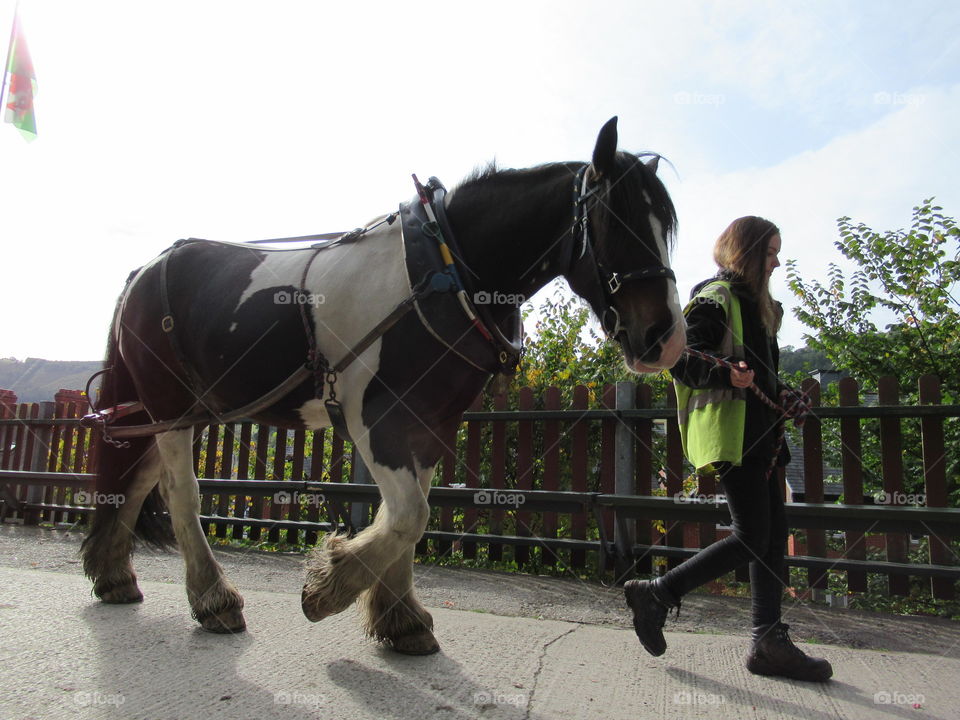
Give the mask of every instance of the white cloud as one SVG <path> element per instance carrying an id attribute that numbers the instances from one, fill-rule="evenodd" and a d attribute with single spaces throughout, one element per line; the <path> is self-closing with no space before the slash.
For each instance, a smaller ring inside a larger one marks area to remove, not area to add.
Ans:
<path id="1" fill-rule="evenodd" d="M 946 90 L 915 88 L 909 94 L 923 98 L 922 103 L 891 106 L 889 114 L 866 129 L 837 138 L 820 149 L 800 154 L 772 167 L 750 169 L 727 174 L 700 174 L 670 185 L 681 220 L 681 249 L 676 260 L 678 279 L 688 287 L 715 271 L 710 257 L 713 240 L 730 221 L 742 215 L 758 214 L 775 221 L 781 229 L 783 240 L 781 259 L 796 259 L 802 276 L 823 280 L 830 261 L 846 266 L 832 242 L 837 238 L 836 219 L 846 215 L 879 231 L 908 227 L 913 206 L 934 195 L 947 213 L 960 214 L 960 193 L 954 180 L 958 160 L 956 118 L 960 112 L 960 84 Z M 781 344 L 802 344 L 803 327 L 789 313 L 781 335 Z M 786 286 L 783 269 L 774 274 L 773 293 L 790 309 L 795 300 Z"/>

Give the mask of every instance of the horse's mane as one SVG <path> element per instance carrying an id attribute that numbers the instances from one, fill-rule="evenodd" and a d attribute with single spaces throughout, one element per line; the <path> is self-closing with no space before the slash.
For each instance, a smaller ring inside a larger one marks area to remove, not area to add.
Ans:
<path id="1" fill-rule="evenodd" d="M 455 186 L 455 192 L 480 184 L 501 182 L 506 183 L 526 179 L 531 176 L 541 174 L 546 174 L 553 170 L 561 168 L 574 168 L 573 173 L 581 163 L 567 162 L 556 162 L 546 163 L 526 168 L 498 168 L 495 158 L 485 164 L 475 167 L 471 173 Z"/>
<path id="2" fill-rule="evenodd" d="M 654 171 L 645 165 L 643 158 L 662 158 L 658 153 L 646 152 L 635 155 L 624 152 L 617 152 L 618 178 L 623 179 L 633 175 L 634 183 L 615 182 L 610 189 L 618 206 L 632 217 L 622 219 L 637 222 L 646 222 L 646 214 L 651 208 L 663 225 L 664 234 L 671 249 L 675 240 L 677 221 L 676 211 L 668 192 Z M 494 159 L 485 164 L 478 166 L 457 185 L 451 195 L 483 185 L 523 182 L 535 175 L 547 175 L 562 171 L 569 173 L 571 180 L 584 162 L 553 162 L 520 169 L 498 167 Z M 649 199 L 649 208 L 642 199 L 643 190 Z"/>

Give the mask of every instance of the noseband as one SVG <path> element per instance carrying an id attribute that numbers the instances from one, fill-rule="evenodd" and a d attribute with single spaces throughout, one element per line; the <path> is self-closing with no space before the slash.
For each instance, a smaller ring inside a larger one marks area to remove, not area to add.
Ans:
<path id="1" fill-rule="evenodd" d="M 624 331 L 619 313 L 613 305 L 613 298 L 622 288 L 625 282 L 658 279 L 669 279 L 676 282 L 676 277 L 672 269 L 663 265 L 649 265 L 624 273 L 608 271 L 598 259 L 595 253 L 590 231 L 589 211 L 597 204 L 601 182 L 588 187 L 587 171 L 590 166 L 585 164 L 576 174 L 573 185 L 573 224 L 571 230 L 572 251 L 566 275 L 576 291 L 588 301 L 594 309 L 600 309 L 601 326 L 609 339 L 614 339 Z"/>

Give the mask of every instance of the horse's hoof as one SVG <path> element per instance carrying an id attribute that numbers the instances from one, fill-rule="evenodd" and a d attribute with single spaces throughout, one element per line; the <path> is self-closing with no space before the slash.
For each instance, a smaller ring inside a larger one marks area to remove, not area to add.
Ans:
<path id="1" fill-rule="evenodd" d="M 231 634 L 243 632 L 247 626 L 241 609 L 233 608 L 221 612 L 205 616 L 200 622 L 203 629 L 209 632 L 221 634 Z"/>
<path id="2" fill-rule="evenodd" d="M 397 652 L 409 655 L 428 655 L 433 654 L 439 651 L 440 647 L 432 633 L 428 629 L 405 635 L 390 641 L 390 647 Z"/>
<path id="3" fill-rule="evenodd" d="M 304 587 L 301 597 L 301 605 L 302 611 L 306 618 L 312 622 L 317 622 L 342 610 L 332 608 L 328 603 L 322 601 L 318 594 L 309 594 Z"/>
<path id="4" fill-rule="evenodd" d="M 106 592 L 96 593 L 102 602 L 109 604 L 126 604 L 143 602 L 143 595 L 135 582 L 112 588 Z"/>

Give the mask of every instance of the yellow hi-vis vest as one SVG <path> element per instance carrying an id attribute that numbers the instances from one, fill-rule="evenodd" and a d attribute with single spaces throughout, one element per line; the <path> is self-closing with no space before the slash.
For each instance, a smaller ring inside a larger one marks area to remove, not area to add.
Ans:
<path id="1" fill-rule="evenodd" d="M 721 388 L 693 389 L 674 378 L 674 385 L 677 398 L 678 421 L 684 454 L 695 469 L 699 470 L 718 462 L 728 462 L 739 466 L 742 461 L 746 410 L 746 390 L 732 387 Z M 715 304 L 723 308 L 726 318 L 726 330 L 720 347 L 716 349 L 722 357 L 744 358 L 743 329 L 740 301 L 732 291 L 729 282 L 717 281 L 708 284 L 690 301 L 684 311 L 686 316 L 695 305 L 706 303 Z"/>

